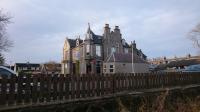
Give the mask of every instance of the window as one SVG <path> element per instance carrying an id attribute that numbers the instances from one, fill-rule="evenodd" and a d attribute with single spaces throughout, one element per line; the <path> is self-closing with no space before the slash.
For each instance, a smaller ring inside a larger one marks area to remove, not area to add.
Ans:
<path id="1" fill-rule="evenodd" d="M 115 53 L 116 52 L 116 48 L 114 47 L 111 48 L 111 53 Z"/>
<path id="2" fill-rule="evenodd" d="M 90 39 L 90 34 L 86 34 L 86 39 Z"/>
<path id="3" fill-rule="evenodd" d="M 110 72 L 113 73 L 113 69 L 110 69 Z"/>
<path id="4" fill-rule="evenodd" d="M 101 46 L 100 45 L 96 45 L 96 54 L 97 56 L 101 56 Z"/>
<path id="5" fill-rule="evenodd" d="M 89 53 L 90 51 L 90 45 L 86 45 L 86 52 Z"/>
<path id="6" fill-rule="evenodd" d="M 28 64 L 27 70 L 31 70 L 31 68 Z"/>
<path id="7" fill-rule="evenodd" d="M 125 50 L 125 53 L 128 53 L 128 48 L 123 49 Z"/>
<path id="8" fill-rule="evenodd" d="M 110 72 L 113 73 L 114 71 L 114 65 L 110 65 Z"/>
<path id="9" fill-rule="evenodd" d="M 69 68 L 68 67 L 67 63 L 66 65 L 65 63 L 65 69 Z"/>
<path id="10" fill-rule="evenodd" d="M 122 43 L 125 47 L 125 40 L 123 38 Z"/>
<path id="11" fill-rule="evenodd" d="M 96 73 L 100 73 L 101 72 L 100 61 L 97 61 L 96 66 Z"/>

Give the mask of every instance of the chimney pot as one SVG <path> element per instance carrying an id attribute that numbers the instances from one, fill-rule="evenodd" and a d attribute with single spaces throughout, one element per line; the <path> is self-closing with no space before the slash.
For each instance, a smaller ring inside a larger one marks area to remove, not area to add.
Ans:
<path id="1" fill-rule="evenodd" d="M 109 24 L 105 24 L 105 27 L 109 27 Z"/>

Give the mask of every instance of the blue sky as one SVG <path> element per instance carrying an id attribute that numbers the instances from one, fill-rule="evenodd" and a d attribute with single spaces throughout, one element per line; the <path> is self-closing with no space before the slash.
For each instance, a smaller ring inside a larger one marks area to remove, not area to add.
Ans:
<path id="1" fill-rule="evenodd" d="M 142 50 L 149 58 L 164 56 L 170 57 L 177 56 L 184 56 L 189 53 L 193 55 L 197 55 L 197 48 L 194 48 L 191 41 L 187 37 L 188 32 L 200 22 L 200 0 L 133 0 L 71 0 L 73 1 L 67 0 L 0 0 L 0 7 L 4 12 L 8 12 L 12 17 L 12 24 L 8 25 L 7 31 L 10 39 L 14 41 L 14 46 L 11 51 L 5 54 L 8 63 L 23 62 L 28 62 L 26 61 L 37 63 L 53 60 L 60 62 L 62 58 L 62 49 L 65 37 L 73 38 L 77 35 L 83 35 L 86 33 L 88 21 L 90 22 L 92 30 L 97 34 L 101 35 L 103 32 L 104 23 L 109 23 L 112 29 L 115 25 L 119 25 L 122 33 L 122 37 L 126 39 L 128 42 L 135 40 L 138 48 Z"/>

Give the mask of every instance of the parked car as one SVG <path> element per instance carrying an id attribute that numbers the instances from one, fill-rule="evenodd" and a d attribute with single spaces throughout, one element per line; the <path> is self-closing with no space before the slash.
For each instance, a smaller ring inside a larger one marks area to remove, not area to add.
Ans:
<path id="1" fill-rule="evenodd" d="M 191 65 L 187 67 L 187 68 L 182 71 L 183 72 L 200 72 L 200 64 L 195 64 L 197 65 Z"/>
<path id="2" fill-rule="evenodd" d="M 13 75 L 15 75 L 16 77 L 17 73 L 10 69 L 6 67 L 2 66 L 0 66 L 0 79 L 3 77 L 8 77 L 9 78 Z"/>

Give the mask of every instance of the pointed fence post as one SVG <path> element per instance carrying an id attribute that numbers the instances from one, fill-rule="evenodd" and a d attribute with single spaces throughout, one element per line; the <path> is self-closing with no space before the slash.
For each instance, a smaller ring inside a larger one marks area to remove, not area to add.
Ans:
<path id="1" fill-rule="evenodd" d="M 30 96 L 31 92 L 30 83 L 30 75 L 32 74 L 26 74 L 24 75 L 25 77 L 25 103 L 30 103 Z"/>
<path id="2" fill-rule="evenodd" d="M 1 82 L 1 88 L 0 101 L 0 105 L 6 105 L 7 101 L 6 97 L 7 91 L 7 77 L 3 75 L 2 76 L 1 80 L 0 78 Z"/>
<path id="3" fill-rule="evenodd" d="M 8 98 L 9 100 L 8 104 L 11 105 L 15 104 L 15 97 L 16 87 L 15 89 L 16 85 L 16 77 L 17 76 L 13 75 L 12 75 L 10 80 L 9 78 L 10 87 L 9 94 Z"/>

